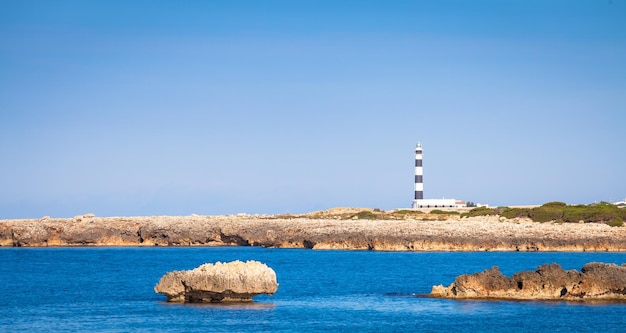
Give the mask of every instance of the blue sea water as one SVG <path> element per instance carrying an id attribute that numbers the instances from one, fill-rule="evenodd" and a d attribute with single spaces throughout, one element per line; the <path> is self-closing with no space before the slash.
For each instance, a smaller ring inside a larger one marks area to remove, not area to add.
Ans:
<path id="1" fill-rule="evenodd" d="M 626 303 L 584 304 L 567 302 L 469 301 L 437 299 L 418 296 L 430 292 L 432 285 L 451 283 L 456 275 L 481 271 L 496 265 L 508 276 L 517 271 L 533 269 L 542 264 L 555 262 L 567 269 L 580 269 L 584 263 L 593 261 L 626 263 L 626 253 L 493 253 L 428 252 L 424 253 L 354 251 L 324 251 L 246 247 L 155 248 L 0 248 L 0 332 L 156 332 L 160 331 L 175 332 L 403 332 L 408 331 L 431 332 L 475 332 L 479 331 L 508 332 L 626 332 Z M 163 274 L 172 270 L 192 269 L 206 262 L 258 259 L 276 270 L 279 285 L 279 291 L 273 296 L 258 296 L 252 304 L 232 305 L 191 305 L 166 303 L 164 296 L 154 293 L 153 288 Z"/>

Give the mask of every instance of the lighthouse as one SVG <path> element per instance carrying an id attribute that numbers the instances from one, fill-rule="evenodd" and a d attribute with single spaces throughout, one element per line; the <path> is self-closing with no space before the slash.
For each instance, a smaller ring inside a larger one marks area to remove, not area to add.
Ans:
<path id="1" fill-rule="evenodd" d="M 414 200 L 420 200 L 424 199 L 423 194 L 423 177 L 422 154 L 422 146 L 420 142 L 418 142 L 415 149 L 415 171 L 414 194 Z"/>
<path id="2" fill-rule="evenodd" d="M 412 209 L 425 208 L 454 208 L 465 207 L 465 202 L 453 199 L 424 199 L 423 190 L 423 166 L 422 162 L 423 158 L 423 151 L 421 143 L 420 144 L 419 140 L 415 148 L 415 165 L 414 196 L 412 204 Z"/>

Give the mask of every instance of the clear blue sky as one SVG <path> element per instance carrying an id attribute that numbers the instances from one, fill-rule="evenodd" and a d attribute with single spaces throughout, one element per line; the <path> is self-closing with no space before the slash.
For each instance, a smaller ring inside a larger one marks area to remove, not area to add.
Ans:
<path id="1" fill-rule="evenodd" d="M 419 139 L 424 147 L 425 198 L 453 198 L 497 205 L 536 204 L 557 200 L 574 204 L 626 198 L 626 0 L 412 1 L 62 1 L 0 0 L 0 218 L 63 217 L 92 212 L 99 216 L 307 212 L 339 206 L 390 208 L 409 207 L 413 196 L 413 149 Z"/>

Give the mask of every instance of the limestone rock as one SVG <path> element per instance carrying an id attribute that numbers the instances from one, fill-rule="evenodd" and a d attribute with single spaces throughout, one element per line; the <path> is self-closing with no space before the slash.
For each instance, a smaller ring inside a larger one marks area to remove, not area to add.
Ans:
<path id="1" fill-rule="evenodd" d="M 255 261 L 235 261 L 227 263 L 218 262 L 214 264 L 206 263 L 192 270 L 167 272 L 153 289 L 158 293 L 166 295 L 169 302 L 208 303 L 235 301 L 240 302 L 250 302 L 254 296 L 261 294 L 273 295 L 277 290 L 278 286 L 275 272 L 265 264 Z"/>
<path id="2" fill-rule="evenodd" d="M 324 249 L 341 249 L 391 251 L 519 251 L 626 252 L 626 226 L 613 227 L 600 223 L 538 223 L 520 219 L 512 219 L 502 222 L 496 217 L 474 217 L 461 219 L 457 216 L 443 220 L 417 219 L 413 216 L 392 220 L 349 219 L 352 215 L 368 210 L 359 208 L 351 210 L 343 209 L 336 212 L 322 212 L 305 215 L 243 216 L 162 216 L 100 217 L 89 214 L 80 215 L 75 218 L 57 218 L 0 220 L 0 246 L 30 247 L 47 246 L 248 246 Z"/>
<path id="3" fill-rule="evenodd" d="M 436 297 L 468 299 L 479 298 L 539 300 L 617 300 L 626 300 L 626 264 L 619 266 L 615 264 L 591 263 L 584 265 L 581 271 L 573 270 L 564 270 L 559 264 L 554 263 L 550 265 L 543 265 L 534 271 L 525 271 L 514 274 L 511 279 L 501 274 L 497 266 L 479 273 L 459 275 L 450 286 L 433 286 L 431 295 Z"/>

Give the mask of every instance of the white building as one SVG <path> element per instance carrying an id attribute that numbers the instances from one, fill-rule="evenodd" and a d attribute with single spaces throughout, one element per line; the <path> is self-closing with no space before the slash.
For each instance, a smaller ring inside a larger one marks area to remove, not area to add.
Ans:
<path id="1" fill-rule="evenodd" d="M 466 207 L 466 203 L 463 201 L 452 199 L 423 199 L 419 200 L 413 200 L 413 208 L 444 208 L 448 207 L 453 208 L 459 208 Z"/>

